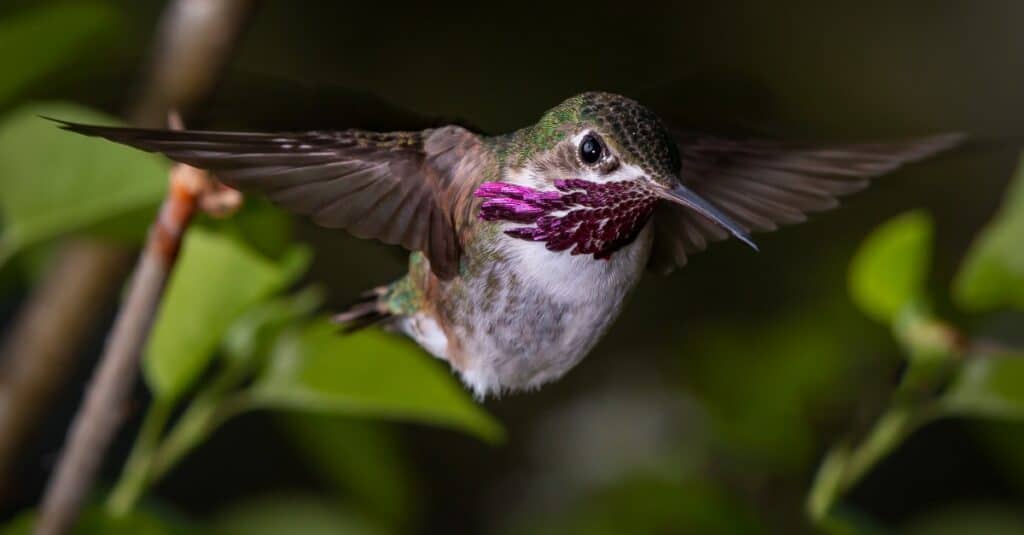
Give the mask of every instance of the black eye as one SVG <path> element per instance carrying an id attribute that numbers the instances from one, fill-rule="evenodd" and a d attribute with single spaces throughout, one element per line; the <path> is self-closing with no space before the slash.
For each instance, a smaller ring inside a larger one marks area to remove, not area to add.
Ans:
<path id="1" fill-rule="evenodd" d="M 593 135 L 587 135 L 582 140 L 579 147 L 581 159 L 586 163 L 593 164 L 597 162 L 602 158 L 603 148 L 600 142 Z"/>

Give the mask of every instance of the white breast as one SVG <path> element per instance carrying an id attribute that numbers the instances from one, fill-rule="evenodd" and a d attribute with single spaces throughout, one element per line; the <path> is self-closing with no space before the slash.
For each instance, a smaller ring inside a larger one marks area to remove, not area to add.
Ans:
<path id="1" fill-rule="evenodd" d="M 616 252 L 608 260 L 596 259 L 591 255 L 571 255 L 568 251 L 554 252 L 547 250 L 543 244 L 510 238 L 503 239 L 501 248 L 509 261 L 506 266 L 519 281 L 519 299 L 528 302 L 526 311 L 502 312 L 500 305 L 494 315 L 480 314 L 476 328 L 461 341 L 469 359 L 461 373 L 463 380 L 481 396 L 508 390 L 532 389 L 560 377 L 584 358 L 617 318 L 625 299 L 635 286 L 643 272 L 650 250 L 653 235 L 649 224 L 632 243 Z M 512 348 L 507 341 L 510 336 L 519 339 Z"/>
<path id="2" fill-rule="evenodd" d="M 653 238 L 652 225 L 648 224 L 632 243 L 616 251 L 607 259 L 598 259 L 589 254 L 572 255 L 570 251 L 549 251 L 543 242 L 533 242 L 500 234 L 494 251 L 502 260 L 499 272 L 486 272 L 460 281 L 452 286 L 475 313 L 466 326 L 454 325 L 449 336 L 456 336 L 460 350 L 459 371 L 464 381 L 481 397 L 493 393 L 534 388 L 560 377 L 589 353 L 618 315 L 625 299 L 639 281 L 649 256 Z M 504 181 L 543 189 L 542 182 L 528 169 L 504 176 Z M 592 181 L 620 180 L 637 175 L 637 169 L 624 165 L 616 174 L 578 177 Z M 450 346 L 437 340 L 431 351 L 440 356 Z M 420 324 L 420 343 L 426 342 L 429 326 Z M 501 230 L 516 228 L 518 223 L 499 223 Z M 494 290 L 491 280 L 504 281 L 504 287 Z"/>
<path id="3" fill-rule="evenodd" d="M 590 255 L 572 255 L 569 250 L 554 252 L 547 249 L 544 243 L 508 238 L 503 248 L 517 273 L 538 291 L 547 294 L 559 302 L 581 304 L 598 304 L 599 308 L 611 298 L 632 288 L 638 280 L 648 256 L 651 242 L 651 225 L 647 225 L 633 243 L 612 254 L 609 259 L 597 259 Z"/>

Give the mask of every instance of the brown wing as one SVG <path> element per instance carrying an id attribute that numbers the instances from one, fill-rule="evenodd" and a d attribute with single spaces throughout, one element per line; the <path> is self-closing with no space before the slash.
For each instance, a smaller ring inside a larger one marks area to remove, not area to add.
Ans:
<path id="1" fill-rule="evenodd" d="M 870 179 L 891 172 L 905 164 L 923 159 L 954 146 L 964 138 L 959 134 L 946 134 L 897 143 L 848 145 L 827 147 L 756 140 L 748 141 L 734 140 L 678 132 L 676 137 L 682 160 L 680 177 L 683 183 L 714 205 L 749 232 L 772 231 L 779 227 L 804 221 L 807 214 L 827 210 L 836 206 L 838 197 L 858 191 L 866 187 Z M 664 202 L 655 212 L 656 237 L 650 267 L 665 274 L 686 264 L 688 255 L 704 250 L 708 243 L 726 239 L 729 234 L 692 211 Z"/>
<path id="2" fill-rule="evenodd" d="M 456 275 L 461 249 L 456 233 L 458 222 L 454 219 L 455 199 L 469 196 L 463 190 L 472 188 L 463 161 L 470 152 L 482 151 L 478 136 L 457 126 L 414 132 L 375 133 L 355 130 L 295 133 L 250 133 L 158 130 L 93 126 L 61 122 L 63 128 L 84 134 L 101 137 L 151 152 L 160 152 L 174 160 L 212 171 L 222 182 L 244 191 L 260 193 L 289 210 L 311 217 L 314 222 L 329 228 L 342 228 L 360 238 L 373 238 L 427 254 L 432 270 L 443 279 Z"/>

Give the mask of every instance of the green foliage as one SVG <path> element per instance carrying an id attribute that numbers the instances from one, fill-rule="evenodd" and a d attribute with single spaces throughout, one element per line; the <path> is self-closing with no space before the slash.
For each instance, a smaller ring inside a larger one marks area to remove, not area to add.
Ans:
<path id="1" fill-rule="evenodd" d="M 315 322 L 301 330 L 283 335 L 270 364 L 252 392 L 252 400 L 258 406 L 308 411 L 371 416 L 416 421 L 464 429 L 488 440 L 498 440 L 503 435 L 500 426 L 470 399 L 439 362 L 432 361 L 411 342 L 376 330 L 365 330 L 349 336 L 339 336 L 338 327 L 325 320 Z"/>
<path id="2" fill-rule="evenodd" d="M 267 300 L 252 307 L 234 321 L 223 337 L 221 344 L 225 357 L 245 365 L 250 364 L 259 365 L 265 360 L 282 330 L 311 316 L 323 301 L 322 291 L 316 288 L 308 288 L 295 294 Z"/>
<path id="3" fill-rule="evenodd" d="M 303 270 L 309 255 L 304 249 L 296 249 L 279 263 L 273 262 L 248 249 L 245 245 L 225 236 L 211 233 L 200 228 L 193 228 L 185 238 L 179 258 L 170 280 L 145 354 L 144 371 L 148 383 L 158 397 L 171 400 L 179 397 L 206 367 L 231 324 L 248 309 L 288 284 Z"/>
<path id="4" fill-rule="evenodd" d="M 262 255 L 272 259 L 277 259 L 290 250 L 293 243 L 292 228 L 292 217 L 284 211 L 261 198 L 245 197 L 242 209 L 227 219 L 205 221 L 207 227 L 235 238 L 247 244 Z"/>
<path id="5" fill-rule="evenodd" d="M 54 124 L 38 116 L 43 115 L 69 120 L 105 124 L 113 122 L 110 117 L 73 104 L 52 103 L 22 107 L 0 120 L 0 208 L 4 223 L 0 244 L 0 262 L 25 247 L 71 232 L 79 232 L 100 223 L 145 207 L 154 207 L 165 193 L 168 166 L 160 157 L 61 130 Z"/>
<path id="6" fill-rule="evenodd" d="M 216 231 L 198 226 L 188 232 L 159 310 L 144 361 L 144 373 L 155 396 L 118 484 L 108 498 L 108 510 L 117 515 L 130 512 L 148 486 L 209 437 L 222 422 L 243 411 L 259 408 L 289 410 L 293 437 L 335 485 L 352 495 L 364 511 L 381 523 L 397 527 L 409 509 L 405 482 L 395 470 L 395 452 L 388 450 L 386 436 L 372 428 L 336 419 L 340 415 L 370 416 L 432 423 L 466 430 L 493 441 L 501 436 L 501 429 L 456 383 L 454 378 L 413 345 L 373 330 L 347 337 L 329 322 L 310 319 L 323 298 L 315 288 L 287 296 L 276 295 L 304 271 L 310 258 L 305 248 L 288 246 L 287 223 L 276 210 L 258 206 L 236 222 L 210 222 Z M 259 242 L 261 253 L 250 248 L 252 241 Z M 352 454 L 341 460 L 335 457 L 344 450 Z M 365 464 L 375 455 L 380 463 Z"/>
<path id="7" fill-rule="evenodd" d="M 368 521 L 330 501 L 315 497 L 292 495 L 294 496 L 277 496 L 254 499 L 234 506 L 220 514 L 213 522 L 219 533 L 226 535 L 278 535 L 282 534 L 307 535 L 333 535 L 337 534 L 368 535 L 384 532 L 373 527 Z"/>
<path id="8" fill-rule="evenodd" d="M 106 514 L 101 508 L 87 507 L 82 513 L 70 535 L 199 535 L 206 532 L 197 530 L 195 526 L 187 526 L 177 525 L 147 511 L 135 511 L 130 514 L 116 517 Z M 0 535 L 31 535 L 38 516 L 36 511 L 29 511 L 21 514 L 0 530 Z"/>
<path id="9" fill-rule="evenodd" d="M 110 32 L 120 22 L 116 12 L 106 3 L 78 1 L 43 5 L 30 11 L 0 21 L 0 83 L 0 106 L 34 83 L 68 64 L 76 57 L 90 50 L 89 44 L 97 37 Z M 40 43 L 40 36 L 45 36 L 45 43 Z"/>
<path id="10" fill-rule="evenodd" d="M 766 533 L 749 512 L 713 483 L 697 480 L 674 482 L 652 477 L 627 477 L 595 492 L 580 503 L 573 504 L 551 517 L 531 518 L 507 532 L 512 533 L 610 535 L 626 533 L 680 533 L 751 534 Z"/>
<path id="11" fill-rule="evenodd" d="M 737 336 L 731 328 L 702 326 L 701 345 L 688 350 L 687 383 L 696 390 L 712 415 L 711 423 L 733 453 L 768 470 L 783 472 L 805 465 L 817 449 L 811 415 L 843 394 L 843 385 L 849 383 L 850 373 L 858 358 L 828 326 L 836 324 L 839 310 L 820 305 L 788 317 L 776 318 Z M 744 381 L 736 381 L 737 370 L 742 370 Z"/>
<path id="12" fill-rule="evenodd" d="M 923 213 L 908 213 L 885 224 L 866 239 L 851 266 L 850 285 L 853 299 L 867 315 L 891 325 L 904 350 L 908 365 L 888 407 L 865 437 L 856 442 L 845 440 L 834 445 L 821 465 L 807 502 L 809 515 L 822 529 L 836 533 L 859 532 L 835 513 L 835 502 L 874 466 L 919 427 L 935 419 L 949 416 L 1017 420 L 1024 420 L 1024 354 L 1003 351 L 991 352 L 965 342 L 963 332 L 932 315 L 921 303 L 930 262 L 931 222 Z M 996 220 L 988 226 L 972 248 L 954 286 L 954 298 L 969 311 L 1024 304 L 1024 250 L 1021 246 L 1024 227 L 1024 168 L 1023 164 Z M 981 515 L 983 521 L 923 522 L 927 527 L 956 525 L 977 527 L 991 519 L 997 525 L 1019 528 L 1019 518 L 1007 524 L 1005 518 Z"/>
<path id="13" fill-rule="evenodd" d="M 355 505 L 395 531 L 400 527 L 410 525 L 414 500 L 412 471 L 392 430 L 378 422 L 326 414 L 296 412 L 282 415 L 281 421 L 293 442 L 303 453 L 318 477 Z"/>
<path id="14" fill-rule="evenodd" d="M 975 311 L 1004 307 L 1024 308 L 1024 237 L 1024 164 L 1022 162 L 1005 197 L 1002 207 L 997 215 L 980 234 L 969 251 L 953 286 L 953 295 L 959 305 L 968 310 Z"/>
<path id="15" fill-rule="evenodd" d="M 903 308 L 922 296 L 927 278 L 931 252 L 932 224 L 928 216 L 920 212 L 911 212 L 892 219 L 878 228 L 864 241 L 853 260 L 850 270 L 849 281 L 851 295 L 855 303 L 869 316 L 884 323 L 890 323 Z"/>
<path id="16" fill-rule="evenodd" d="M 308 266 L 306 251 L 291 246 L 290 217 L 262 201 L 248 198 L 246 208 L 225 222 L 200 218 L 201 227 L 188 232 L 145 354 L 145 376 L 156 397 L 109 509 L 119 515 L 88 509 L 75 533 L 196 533 L 135 507 L 141 494 L 230 417 L 250 409 L 274 409 L 292 441 L 331 496 L 279 496 L 247 501 L 217 515 L 213 525 L 221 534 L 394 532 L 409 528 L 416 511 L 415 483 L 391 428 L 373 419 L 410 421 L 460 429 L 492 441 L 502 438 L 502 428 L 468 396 L 444 367 L 407 341 L 373 329 L 345 337 L 328 321 L 314 317 L 323 297 L 315 290 L 281 294 Z M 808 498 L 808 510 L 819 528 L 832 533 L 863 534 L 879 530 L 840 503 L 846 493 L 922 424 L 948 416 L 1024 421 L 1024 355 L 976 355 L 959 345 L 959 332 L 923 305 L 931 255 L 932 223 L 926 213 L 912 212 L 889 221 L 867 238 L 849 268 L 851 298 L 866 315 L 891 327 L 906 356 L 906 369 L 888 405 L 870 430 L 840 440 L 829 450 Z M 727 451 L 721 471 L 749 488 L 805 470 L 820 448 L 820 418 L 828 415 L 833 399 L 850 397 L 850 375 L 866 347 L 848 343 L 863 333 L 840 332 L 849 323 L 834 299 L 822 298 L 823 304 L 768 321 L 737 336 L 734 327 L 702 328 L 695 359 L 688 362 L 688 378 L 699 394 L 714 435 L 702 456 L 717 448 Z M 167 165 L 159 158 L 60 131 L 36 115 L 107 124 L 112 118 L 70 104 L 47 104 L 16 110 L 0 122 L 0 215 L 4 216 L 0 259 L 68 233 L 87 232 L 138 239 L 165 189 Z M 539 527 L 529 521 L 530 532 L 606 533 L 671 531 L 754 533 L 763 528 L 739 498 L 706 474 L 664 478 L 653 472 L 617 474 L 595 486 L 578 489 Z M 954 297 L 967 311 L 1024 306 L 1024 165 L 1000 213 L 976 240 L 954 285 Z M 75 4 L 82 19 L 36 59 L 15 58 L 0 76 L 0 102 L 51 71 L 100 18 L 89 19 L 87 4 Z M 1001 511 L 968 510 L 918 520 L 905 527 L 911 534 L 979 528 L 1019 533 L 1019 518 Z M 0 26 L 0 59 L 14 48 L 3 45 L 27 38 L 14 23 L 69 25 L 55 6 Z M 29 533 L 33 517 L 21 516 L 0 533 Z"/>
<path id="17" fill-rule="evenodd" d="M 1014 355 L 988 356 L 978 355 L 965 362 L 942 399 L 943 409 L 948 414 L 980 417 L 1024 419 L 1024 354 Z"/>

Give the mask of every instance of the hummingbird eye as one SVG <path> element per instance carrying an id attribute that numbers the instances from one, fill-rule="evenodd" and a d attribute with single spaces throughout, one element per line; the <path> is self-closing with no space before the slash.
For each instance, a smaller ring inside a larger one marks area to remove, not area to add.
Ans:
<path id="1" fill-rule="evenodd" d="M 580 157 L 582 161 L 588 164 L 592 164 L 596 163 L 601 159 L 603 152 L 603 148 L 599 140 L 594 136 L 589 134 L 583 138 L 579 146 Z"/>

